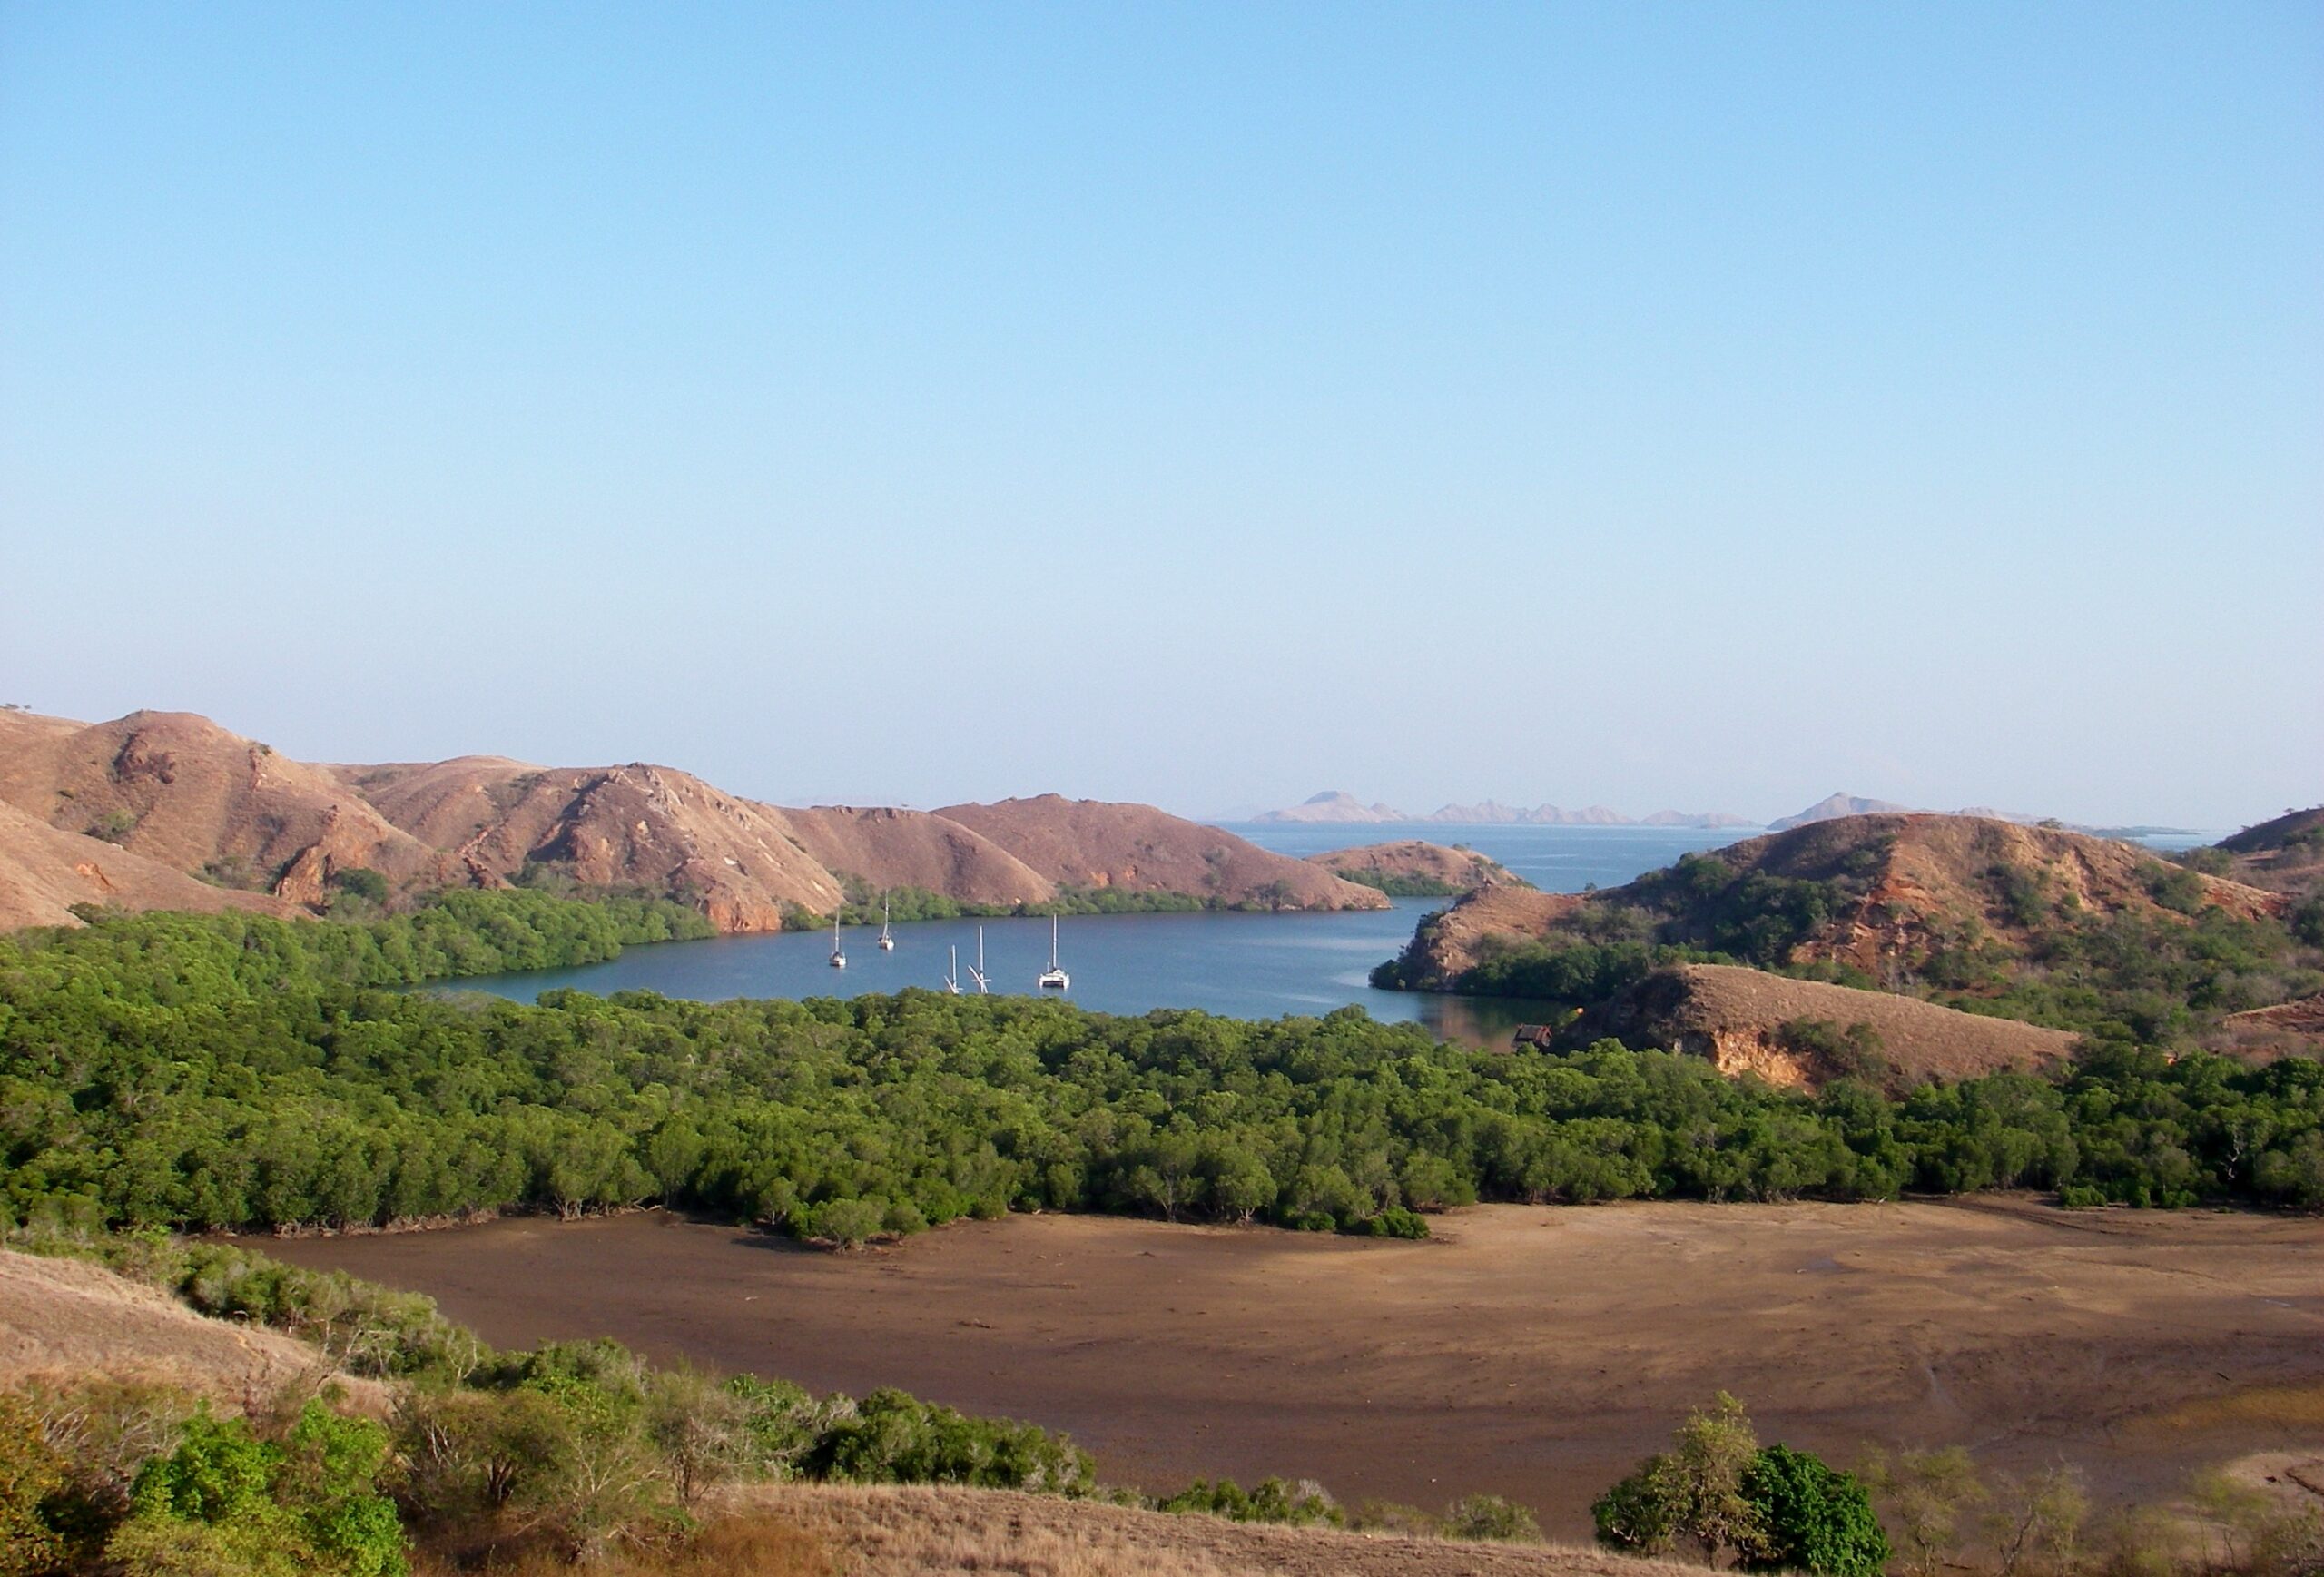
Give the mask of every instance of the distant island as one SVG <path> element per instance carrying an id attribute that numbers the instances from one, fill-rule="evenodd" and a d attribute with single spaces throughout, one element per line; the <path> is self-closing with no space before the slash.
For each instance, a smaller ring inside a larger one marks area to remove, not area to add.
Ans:
<path id="1" fill-rule="evenodd" d="M 1383 803 L 1365 803 L 1344 791 L 1324 791 L 1292 807 L 1265 813 L 1250 818 L 1252 824 L 1334 824 L 1586 825 L 1786 831 L 1817 822 L 1866 814 L 1952 814 L 2034 826 L 2050 825 L 2104 837 L 2193 833 L 2194 829 L 2156 825 L 2098 826 L 1981 805 L 1945 813 L 1838 791 L 1794 813 L 1766 822 L 1721 812 L 1688 813 L 1666 809 L 1636 818 L 1600 804 L 1571 810 L 1549 803 L 1530 807 L 1506 805 L 1491 800 L 1470 803 L 1448 803 L 1427 814 L 1413 814 Z"/>
<path id="2" fill-rule="evenodd" d="M 1324 791 L 1288 809 L 1268 812 L 1252 818 L 1253 823 L 1275 824 L 1320 823 L 1429 823 L 1473 825 L 1502 824 L 1649 826 L 1713 829 L 1758 827 L 1760 823 L 1722 812 L 1691 813 L 1665 810 L 1635 818 L 1601 805 L 1569 810 L 1547 803 L 1529 808 L 1505 805 L 1491 800 L 1470 804 L 1449 803 L 1426 815 L 1414 815 L 1384 803 L 1366 804 L 1342 791 Z"/>

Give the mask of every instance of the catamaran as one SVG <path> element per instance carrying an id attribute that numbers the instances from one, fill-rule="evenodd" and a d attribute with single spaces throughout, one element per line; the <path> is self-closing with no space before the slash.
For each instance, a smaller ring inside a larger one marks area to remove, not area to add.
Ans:
<path id="1" fill-rule="evenodd" d="M 842 947 L 840 936 L 840 917 L 835 910 L 833 920 L 832 940 L 830 966 L 834 969 L 844 970 L 847 965 L 847 960 Z"/>
<path id="2" fill-rule="evenodd" d="M 887 895 L 882 893 L 882 928 L 876 943 L 881 951 L 893 951 L 896 944 L 891 933 L 889 916 L 889 902 Z"/>
<path id="3" fill-rule="evenodd" d="M 1064 991 L 1070 988 L 1070 975 L 1060 967 L 1058 951 L 1058 915 L 1052 912 L 1052 949 L 1049 967 L 1038 978 L 1038 987 L 1044 991 Z"/>

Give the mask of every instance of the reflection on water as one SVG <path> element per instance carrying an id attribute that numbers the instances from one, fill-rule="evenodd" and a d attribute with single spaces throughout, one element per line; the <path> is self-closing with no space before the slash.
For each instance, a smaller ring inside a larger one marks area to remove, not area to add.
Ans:
<path id="1" fill-rule="evenodd" d="M 1443 1040 L 1504 1047 L 1513 1028 L 1542 1015 L 1541 1003 L 1378 991 L 1367 983 L 1370 967 L 1398 953 L 1422 916 L 1449 901 L 1404 898 L 1387 910 L 1332 914 L 1208 913 L 1068 917 L 1061 927 L 1061 958 L 1073 978 L 1068 999 L 1094 1010 L 1138 1015 L 1159 1008 L 1195 1008 L 1246 1019 L 1321 1014 L 1354 1004 L 1384 1022 L 1417 1022 Z M 631 949 L 611 963 L 464 981 L 460 985 L 528 1001 L 545 990 L 565 986 L 601 993 L 638 989 L 695 1000 L 753 997 L 801 998 L 940 988 L 956 948 L 964 983 L 982 937 L 987 970 L 997 991 L 1029 993 L 1049 953 L 1046 919 L 926 922 L 896 927 L 897 950 L 879 951 L 867 929 L 848 934 L 846 971 L 830 969 L 828 931 L 734 937 Z M 1549 891 L 1618 885 L 1688 851 L 1732 843 L 1736 834 L 1661 828 L 1532 827 L 1324 828 L 1293 826 L 1236 829 L 1280 853 L 1303 853 L 1414 833 L 1471 843 Z"/>
<path id="2" fill-rule="evenodd" d="M 1061 931 L 1062 960 L 1073 978 L 1068 999 L 1092 1010 L 1130 1015 L 1174 1006 L 1254 1019 L 1323 1014 L 1354 1004 L 1384 1022 L 1417 1022 L 1443 1040 L 1483 1046 L 1505 1046 L 1514 1027 L 1541 1015 L 1540 1004 L 1375 991 L 1367 983 L 1370 968 L 1401 951 L 1422 916 L 1449 901 L 1403 898 L 1388 910 L 1330 914 L 1208 913 L 1068 917 Z M 897 950 L 882 953 L 863 932 L 847 937 L 848 969 L 830 969 L 828 932 L 738 937 L 635 948 L 606 964 L 490 977 L 461 984 L 527 1001 L 545 990 L 566 987 L 603 993 L 640 989 L 694 1000 L 848 995 L 940 986 L 957 948 L 965 982 L 981 940 L 987 971 L 997 991 L 1028 992 L 1047 960 L 1049 930 L 1045 919 L 921 922 L 896 927 Z M 1731 841 L 1732 835 L 1679 829 L 1452 828 L 1426 828 L 1438 841 L 1472 843 L 1547 890 L 1616 885 L 1687 852 Z M 1295 827 L 1237 829 L 1265 846 L 1295 854 L 1398 835 L 1403 829 L 1363 828 L 1370 839 L 1350 839 L 1348 830 Z"/>

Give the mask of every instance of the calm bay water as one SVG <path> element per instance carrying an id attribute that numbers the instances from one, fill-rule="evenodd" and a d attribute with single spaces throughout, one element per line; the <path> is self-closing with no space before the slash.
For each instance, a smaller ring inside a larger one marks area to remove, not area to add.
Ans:
<path id="1" fill-rule="evenodd" d="M 1374 991 L 1366 982 L 1371 967 L 1400 951 L 1422 916 L 1448 899 L 1401 899 L 1388 911 L 1320 914 L 1206 913 L 1068 917 L 1061 922 L 1061 957 L 1073 980 L 1067 998 L 1095 1010 L 1137 1015 L 1161 1007 L 1191 1007 L 1246 1019 L 1321 1014 L 1355 1004 L 1384 1022 L 1421 1022 L 1443 1038 L 1481 1044 L 1503 1041 L 1513 1026 L 1539 1014 L 1539 1004 Z M 940 988 L 951 947 L 960 949 L 964 989 L 982 926 L 988 974 L 996 991 L 1029 992 L 1049 955 L 1048 922 L 1016 919 L 920 922 L 894 927 L 898 948 L 884 954 L 874 946 L 875 927 L 843 931 L 848 969 L 829 968 L 829 932 L 754 935 L 634 948 L 610 963 L 464 980 L 459 986 L 530 1001 L 545 990 L 566 987 L 599 993 L 644 989 L 679 998 L 713 1000 L 741 996 L 793 998 Z M 1249 825 L 1231 829 L 1262 845 L 1295 856 L 1408 836 L 1468 843 L 1548 891 L 1616 885 L 1690 850 L 1720 846 L 1738 835 L 1681 829 L 1519 827 Z"/>
<path id="2" fill-rule="evenodd" d="M 1322 914 L 1205 913 L 1068 917 L 1061 922 L 1061 959 L 1073 978 L 1067 998 L 1094 1010 L 1137 1015 L 1162 1007 L 1189 1007 L 1246 1019 L 1321 1014 L 1353 1004 L 1384 1022 L 1421 1022 L 1442 1038 L 1477 1044 L 1502 1043 L 1514 1025 L 1539 1015 L 1539 1003 L 1374 991 L 1366 981 L 1370 968 L 1401 951 L 1421 917 L 1448 899 L 1403 899 L 1387 911 Z M 875 948 L 876 927 L 843 931 L 848 969 L 831 970 L 829 932 L 742 936 L 634 948 L 610 963 L 464 980 L 459 986 L 528 1001 L 547 989 L 567 987 L 598 993 L 643 989 L 682 999 L 797 998 L 941 988 L 951 948 L 960 949 L 964 990 L 982 927 L 988 975 L 996 992 L 1030 992 L 1048 959 L 1049 927 L 1043 918 L 901 923 L 891 953 Z M 1416 837 L 1473 847 L 1547 892 L 1616 886 L 1691 851 L 1724 846 L 1758 830 L 1419 824 L 1250 825 L 1230 829 L 1274 851 L 1298 856 L 1361 844 Z"/>

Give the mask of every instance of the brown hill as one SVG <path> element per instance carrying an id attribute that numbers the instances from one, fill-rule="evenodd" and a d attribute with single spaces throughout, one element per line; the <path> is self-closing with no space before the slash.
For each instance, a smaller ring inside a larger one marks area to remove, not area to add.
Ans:
<path id="1" fill-rule="evenodd" d="M 1716 857 L 1738 872 L 1824 882 L 1848 892 L 1831 920 L 1792 949 L 1785 961 L 1841 961 L 1878 977 L 1893 961 L 1913 965 L 1935 948 L 1979 931 L 2009 952 L 2021 950 L 2032 932 L 2062 907 L 2086 916 L 2132 915 L 2183 923 L 2191 915 L 2160 902 L 2156 886 L 2172 872 L 2152 852 L 2128 843 L 2010 822 L 1939 814 L 1854 816 L 1817 823 L 1721 849 Z M 2281 900 L 2250 885 L 2197 875 L 2192 904 L 2250 919 L 2279 912 Z M 1640 884 L 1607 895 L 1614 902 Z"/>
<path id="2" fill-rule="evenodd" d="M 2272 1006 L 2230 1014 L 2221 1023 L 2228 1049 L 2256 1060 L 2268 1060 L 2283 1055 L 2324 1056 L 2324 994 L 2317 994 Z"/>
<path id="3" fill-rule="evenodd" d="M 284 757 L 191 713 L 137 712 L 113 722 L 86 726 L 13 713 L 0 727 L 0 799 L 67 833 L 94 833 L 162 865 L 311 905 L 322 902 L 330 872 L 350 867 L 373 868 L 399 883 L 433 884 L 449 874 L 438 853 L 398 828 L 327 772 Z"/>
<path id="4" fill-rule="evenodd" d="M 491 884 L 512 879 L 528 863 L 555 866 L 586 885 L 642 888 L 694 901 L 721 928 L 739 931 L 779 930 L 786 905 L 827 913 L 842 901 L 841 883 L 812 855 L 784 812 L 725 793 L 686 773 L 651 764 L 547 770 L 497 757 L 465 757 L 435 764 L 341 767 L 334 770 L 398 825 L 452 857 L 468 880 Z"/>
<path id="5" fill-rule="evenodd" d="M 1305 857 L 1308 862 L 1360 884 L 1404 894 L 1447 895 L 1466 892 L 1492 883 L 1527 886 L 1497 862 L 1471 850 L 1453 848 L 1421 840 L 1406 840 L 1327 852 Z"/>
<path id="6" fill-rule="evenodd" d="M 2222 840 L 2215 848 L 2227 857 L 2221 864 L 2202 863 L 2201 869 L 2221 869 L 2239 881 L 2274 891 L 2303 896 L 2324 890 L 2324 806 L 2291 812 Z M 2196 853 L 2218 860 L 2208 850 Z M 2181 856 L 2193 864 L 2197 856 Z"/>
<path id="7" fill-rule="evenodd" d="M 1040 905 L 1062 884 L 1292 909 L 1384 908 L 1383 895 L 1221 831 L 1143 806 L 1041 797 L 938 813 L 844 807 L 792 811 L 729 794 L 684 772 L 652 764 L 547 769 L 493 755 L 430 763 L 321 767 L 295 762 L 192 714 L 143 712 L 98 725 L 0 711 L 0 801 L 23 815 L 0 825 L 0 921 L 68 923 L 71 902 L 110 902 L 127 907 L 220 908 L 222 887 L 264 893 L 313 910 L 327 902 L 333 873 L 359 866 L 381 872 L 402 895 L 447 885 L 499 886 L 540 865 L 588 887 L 636 888 L 692 902 L 728 931 L 777 930 L 791 912 L 833 912 L 852 882 L 869 889 L 916 887 L 973 903 Z M 205 878 L 214 886 L 169 881 L 162 872 Z"/>
<path id="8" fill-rule="evenodd" d="M 2324 839 L 2324 806 L 2286 812 L 2283 815 L 2249 828 L 2221 841 L 2218 846 L 2232 853 L 2255 854 L 2279 851 L 2294 844 L 2311 844 Z"/>
<path id="9" fill-rule="evenodd" d="M 1042 904 L 1055 896 L 1057 884 L 986 837 L 944 816 L 904 809 L 820 806 L 783 812 L 807 853 L 834 875 L 854 878 L 872 890 L 915 888 L 980 904 Z"/>
<path id="10" fill-rule="evenodd" d="M 1684 965 L 1657 971 L 1610 1001 L 1586 1010 L 1561 1039 L 1580 1045 L 1609 1035 L 1636 1046 L 1658 1046 L 1706 1057 L 1728 1075 L 1751 1073 L 1781 1087 L 1813 1089 L 1841 1074 L 1854 1072 L 1901 1088 L 1937 1079 L 1949 1082 L 2008 1069 L 2036 1069 L 2067 1060 L 2078 1038 L 2069 1032 L 1955 1010 L 1910 998 L 1780 976 L 1738 966 Z M 1814 1023 L 1843 1032 L 1862 1024 L 1877 1035 L 1878 1063 L 1846 1066 L 1787 1027 Z"/>
<path id="11" fill-rule="evenodd" d="M 1181 892 L 1221 902 L 1305 910 L 1370 909 L 1389 907 L 1383 893 L 1340 879 L 1299 860 L 1270 853 L 1216 827 L 1193 823 L 1143 805 L 1047 796 L 946 807 L 936 813 L 986 837 L 1052 882 L 1074 887 L 1141 892 Z"/>
<path id="12" fill-rule="evenodd" d="M 31 926 L 78 925 L 71 906 L 85 903 L 132 910 L 165 909 L 208 912 L 234 907 L 288 913 L 290 905 L 264 895 L 222 890 L 102 840 L 54 828 L 13 805 L 0 802 L 0 931 Z"/>
<path id="13" fill-rule="evenodd" d="M 2134 845 L 2064 831 L 1974 818 L 1920 813 L 1832 818 L 1693 856 L 1617 889 L 1560 900 L 1485 888 L 1422 923 L 1390 974 L 1397 983 L 1420 990 L 1460 990 L 1462 975 L 1492 954 L 1535 942 L 1636 941 L 1722 951 L 1760 966 L 1842 963 L 1883 982 L 1908 984 L 1937 954 L 1965 948 L 2003 961 L 2023 955 L 2056 926 L 2120 914 L 2184 925 L 2206 906 L 2247 918 L 2281 912 L 2284 898 L 2239 882 L 2179 871 Z"/>

